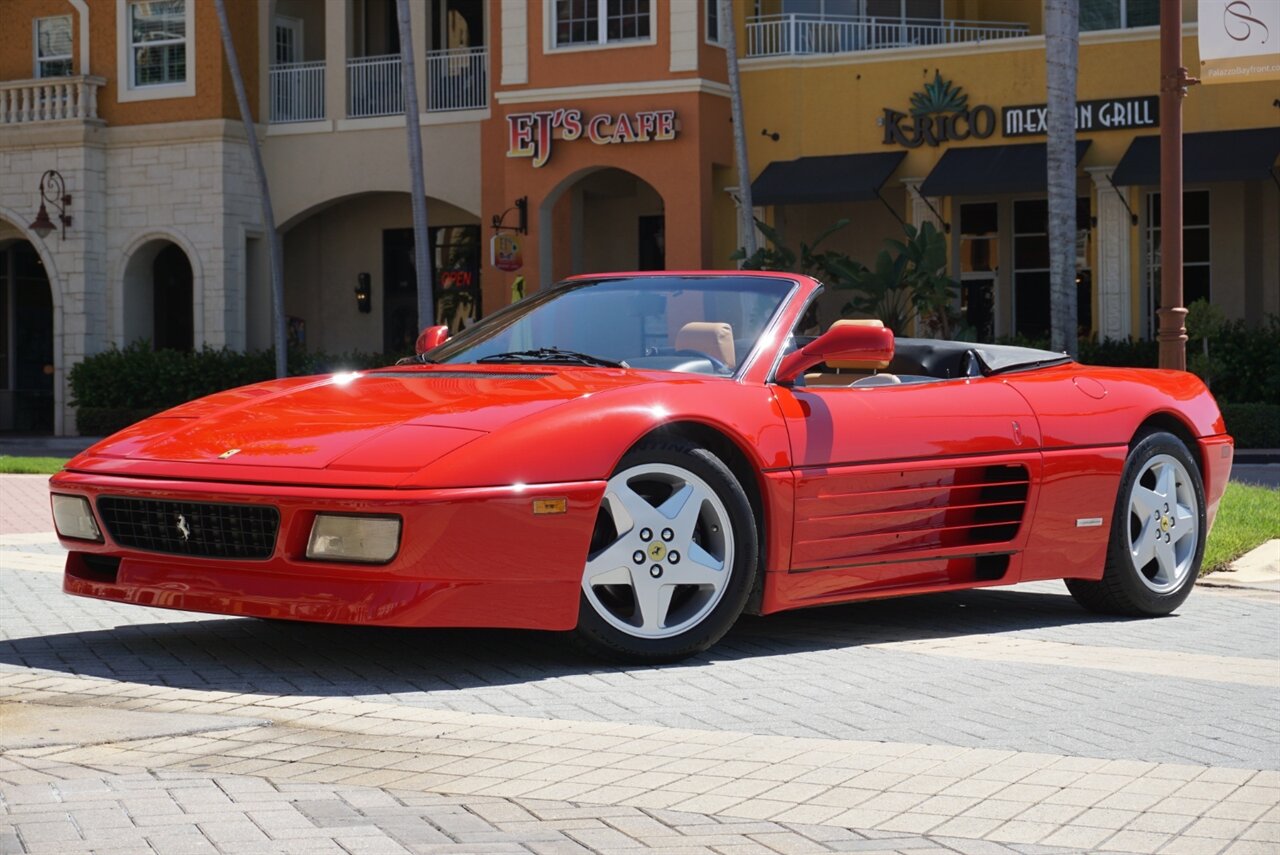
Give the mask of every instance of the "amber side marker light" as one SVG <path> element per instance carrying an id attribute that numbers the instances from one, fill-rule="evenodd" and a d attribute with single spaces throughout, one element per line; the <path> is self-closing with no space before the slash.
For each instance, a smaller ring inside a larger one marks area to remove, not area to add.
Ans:
<path id="1" fill-rule="evenodd" d="M 567 512 L 567 498 L 542 498 L 533 500 L 532 509 L 534 515 L 542 515 L 563 514 Z"/>

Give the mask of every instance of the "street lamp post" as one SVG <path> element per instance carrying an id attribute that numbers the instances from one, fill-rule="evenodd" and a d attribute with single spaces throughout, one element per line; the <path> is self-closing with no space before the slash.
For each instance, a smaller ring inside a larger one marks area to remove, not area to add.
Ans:
<path id="1" fill-rule="evenodd" d="M 1160 0 L 1160 58 L 1161 102 L 1160 106 L 1161 222 L 1161 271 L 1158 339 L 1160 368 L 1186 370 L 1186 336 L 1185 321 L 1187 310 L 1183 304 L 1183 199 L 1182 100 L 1186 95 L 1188 84 L 1200 82 L 1190 77 L 1182 62 L 1181 0 Z"/>

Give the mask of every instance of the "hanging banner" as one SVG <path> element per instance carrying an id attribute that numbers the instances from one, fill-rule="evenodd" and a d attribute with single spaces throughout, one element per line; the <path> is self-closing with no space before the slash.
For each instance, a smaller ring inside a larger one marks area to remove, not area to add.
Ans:
<path id="1" fill-rule="evenodd" d="M 499 233 L 492 236 L 490 242 L 490 265 L 498 269 L 507 272 L 514 272 L 520 270 L 523 265 L 522 250 L 518 239 L 511 235 Z"/>
<path id="2" fill-rule="evenodd" d="M 1280 80 L 1280 0 L 1199 0 L 1198 15 L 1199 52 L 1201 61 L 1200 80 L 1206 84 L 1274 80 Z"/>

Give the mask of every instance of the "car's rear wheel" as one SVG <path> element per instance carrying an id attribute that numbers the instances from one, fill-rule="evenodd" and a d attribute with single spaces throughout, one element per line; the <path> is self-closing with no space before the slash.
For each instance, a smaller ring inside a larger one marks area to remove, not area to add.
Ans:
<path id="1" fill-rule="evenodd" d="M 743 610 L 754 580 L 758 552 L 754 519 L 744 490 L 723 462 L 706 449 L 679 439 L 643 442 L 624 456 L 606 488 L 583 575 L 577 639 L 594 652 L 614 658 L 646 662 L 673 661 L 707 649 L 726 633 Z"/>
<path id="2" fill-rule="evenodd" d="M 1135 443 L 1128 457 L 1115 508 L 1104 576 L 1099 581 L 1067 580 L 1067 586 L 1074 598 L 1088 609 L 1107 613 L 1137 615 L 1162 615 L 1170 613 L 1186 600 L 1197 578 L 1203 556 L 1206 527 L 1204 489 L 1199 469 L 1183 441 L 1166 432 L 1151 432 Z"/>

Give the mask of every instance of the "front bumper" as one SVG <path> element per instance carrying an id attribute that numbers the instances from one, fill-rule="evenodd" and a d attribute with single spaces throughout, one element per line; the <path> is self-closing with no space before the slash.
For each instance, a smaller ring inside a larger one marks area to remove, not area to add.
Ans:
<path id="1" fill-rule="evenodd" d="M 64 472 L 50 480 L 51 492 L 87 497 L 95 510 L 105 543 L 61 539 L 68 552 L 63 589 L 69 594 L 148 606 L 240 616 L 386 626 L 499 627 L 563 630 L 576 626 L 581 575 L 605 482 L 600 481 L 444 490 L 338 489 L 147 479 Z M 264 560 L 198 558 L 130 549 L 115 543 L 97 511 L 97 499 L 103 495 L 188 501 L 269 504 L 280 510 L 280 529 L 272 555 Z M 404 520 L 399 551 L 390 563 L 379 566 L 306 560 L 306 542 L 316 513 L 398 514 Z M 565 514 L 534 515 L 534 499 L 567 498 Z"/>

